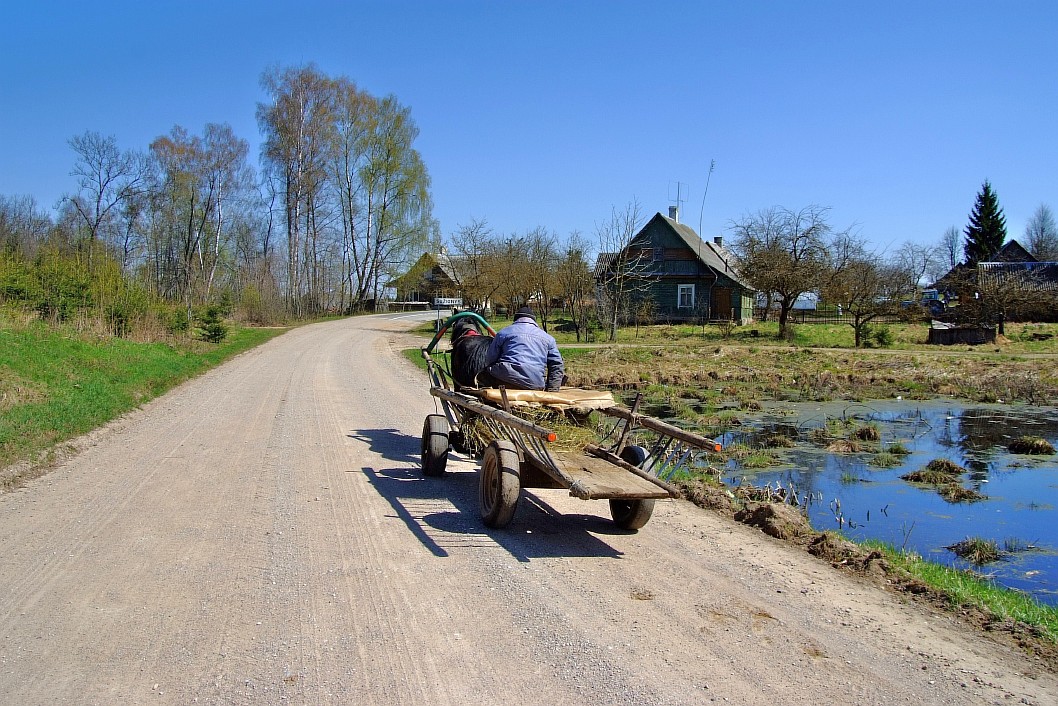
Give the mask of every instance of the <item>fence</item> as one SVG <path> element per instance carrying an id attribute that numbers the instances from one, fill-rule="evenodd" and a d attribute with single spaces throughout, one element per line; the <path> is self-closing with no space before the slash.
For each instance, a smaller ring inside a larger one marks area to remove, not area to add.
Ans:
<path id="1" fill-rule="evenodd" d="M 789 322 L 797 324 L 841 324 L 854 325 L 855 317 L 846 312 L 839 313 L 835 310 L 812 310 L 798 309 L 790 312 Z M 896 314 L 878 315 L 872 319 L 870 323 L 895 323 L 908 320 Z M 763 321 L 765 311 L 762 307 L 754 308 L 754 320 Z M 778 321 L 779 311 L 773 308 L 768 312 L 767 321 Z"/>

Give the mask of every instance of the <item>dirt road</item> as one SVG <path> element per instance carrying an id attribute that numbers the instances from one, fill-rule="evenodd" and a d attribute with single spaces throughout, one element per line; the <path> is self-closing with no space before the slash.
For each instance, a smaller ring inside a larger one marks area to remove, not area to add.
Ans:
<path id="1" fill-rule="evenodd" d="M 485 532 L 476 513 L 476 465 L 454 456 L 447 478 L 423 479 L 417 469 L 422 418 L 433 409 L 425 375 L 397 356 L 409 320 L 376 316 L 301 327 L 179 388 L 103 431 L 91 446 L 46 476 L 0 498 L 0 703 L 11 704 L 601 704 L 1058 703 L 1058 680 L 1020 653 L 996 646 L 950 620 L 840 574 L 819 560 L 682 501 L 659 502 L 651 523 L 635 535 L 614 530 L 605 502 L 582 502 L 556 490 L 529 493 L 506 531 Z"/>

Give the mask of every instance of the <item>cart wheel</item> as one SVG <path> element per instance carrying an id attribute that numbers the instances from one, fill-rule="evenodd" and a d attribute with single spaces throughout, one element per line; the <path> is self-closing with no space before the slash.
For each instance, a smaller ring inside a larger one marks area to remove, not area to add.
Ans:
<path id="1" fill-rule="evenodd" d="M 469 453 L 469 449 L 466 447 L 464 433 L 460 430 L 453 429 L 449 433 L 449 440 L 452 450 L 464 454 Z"/>
<path id="2" fill-rule="evenodd" d="M 633 500 L 611 499 L 609 501 L 612 518 L 616 525 L 623 529 L 630 530 L 637 530 L 643 527 L 651 518 L 655 503 L 654 499 L 639 499 Z M 626 446 L 620 454 L 622 460 L 641 468 L 649 456 L 648 452 L 642 446 Z"/>
<path id="3" fill-rule="evenodd" d="M 520 496 L 520 460 L 514 445 L 504 440 L 494 440 L 484 451 L 479 478 L 479 503 L 481 515 L 486 525 L 493 528 L 503 528 L 511 522 L 515 513 Z"/>
<path id="4" fill-rule="evenodd" d="M 449 432 L 447 419 L 442 415 L 432 414 L 425 418 L 422 436 L 421 455 L 422 471 L 424 475 L 434 477 L 444 475 L 447 463 L 449 443 Z"/>

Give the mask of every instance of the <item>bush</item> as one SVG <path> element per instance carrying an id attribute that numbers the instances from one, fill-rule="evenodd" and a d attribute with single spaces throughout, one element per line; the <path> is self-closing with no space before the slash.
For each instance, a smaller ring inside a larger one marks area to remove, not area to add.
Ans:
<path id="1" fill-rule="evenodd" d="M 210 305 L 197 317 L 198 329 L 196 332 L 198 337 L 202 340 L 212 343 L 218 343 L 226 337 L 228 330 L 221 319 L 221 311 L 219 306 L 215 305 Z"/>
<path id="2" fill-rule="evenodd" d="M 875 344 L 879 347 L 888 347 L 892 345 L 894 341 L 893 335 L 890 329 L 886 326 L 879 326 L 871 332 L 871 336 Z"/>

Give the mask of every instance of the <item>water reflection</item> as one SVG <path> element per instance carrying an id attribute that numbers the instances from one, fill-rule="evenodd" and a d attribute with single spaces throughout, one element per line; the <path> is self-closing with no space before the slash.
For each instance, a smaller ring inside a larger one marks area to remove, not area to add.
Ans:
<path id="1" fill-rule="evenodd" d="M 817 529 L 840 528 L 854 539 L 876 539 L 916 552 L 933 561 L 971 569 L 944 547 L 971 536 L 1036 547 L 978 570 L 1007 586 L 1032 593 L 1045 602 L 1058 606 L 1058 522 L 1054 512 L 1058 499 L 1058 457 L 1010 454 L 1007 444 L 1024 435 L 1040 436 L 1058 447 L 1058 408 L 961 405 L 949 402 L 880 402 L 868 404 L 775 405 L 720 437 L 726 445 L 739 442 L 758 448 L 778 433 L 796 442 L 794 449 L 776 449 L 785 464 L 781 467 L 754 471 L 731 466 L 725 480 L 734 484 L 745 478 L 759 485 L 778 483 L 811 500 L 808 513 Z M 948 459 L 968 470 L 956 480 L 987 497 L 980 502 L 947 503 L 932 487 L 910 484 L 899 477 L 922 468 L 936 458 Z M 897 457 L 898 465 L 883 468 L 869 464 L 874 452 L 840 454 L 828 452 L 820 440 L 848 432 L 862 424 L 876 424 L 881 436 L 877 451 L 898 443 L 910 453 Z"/>

